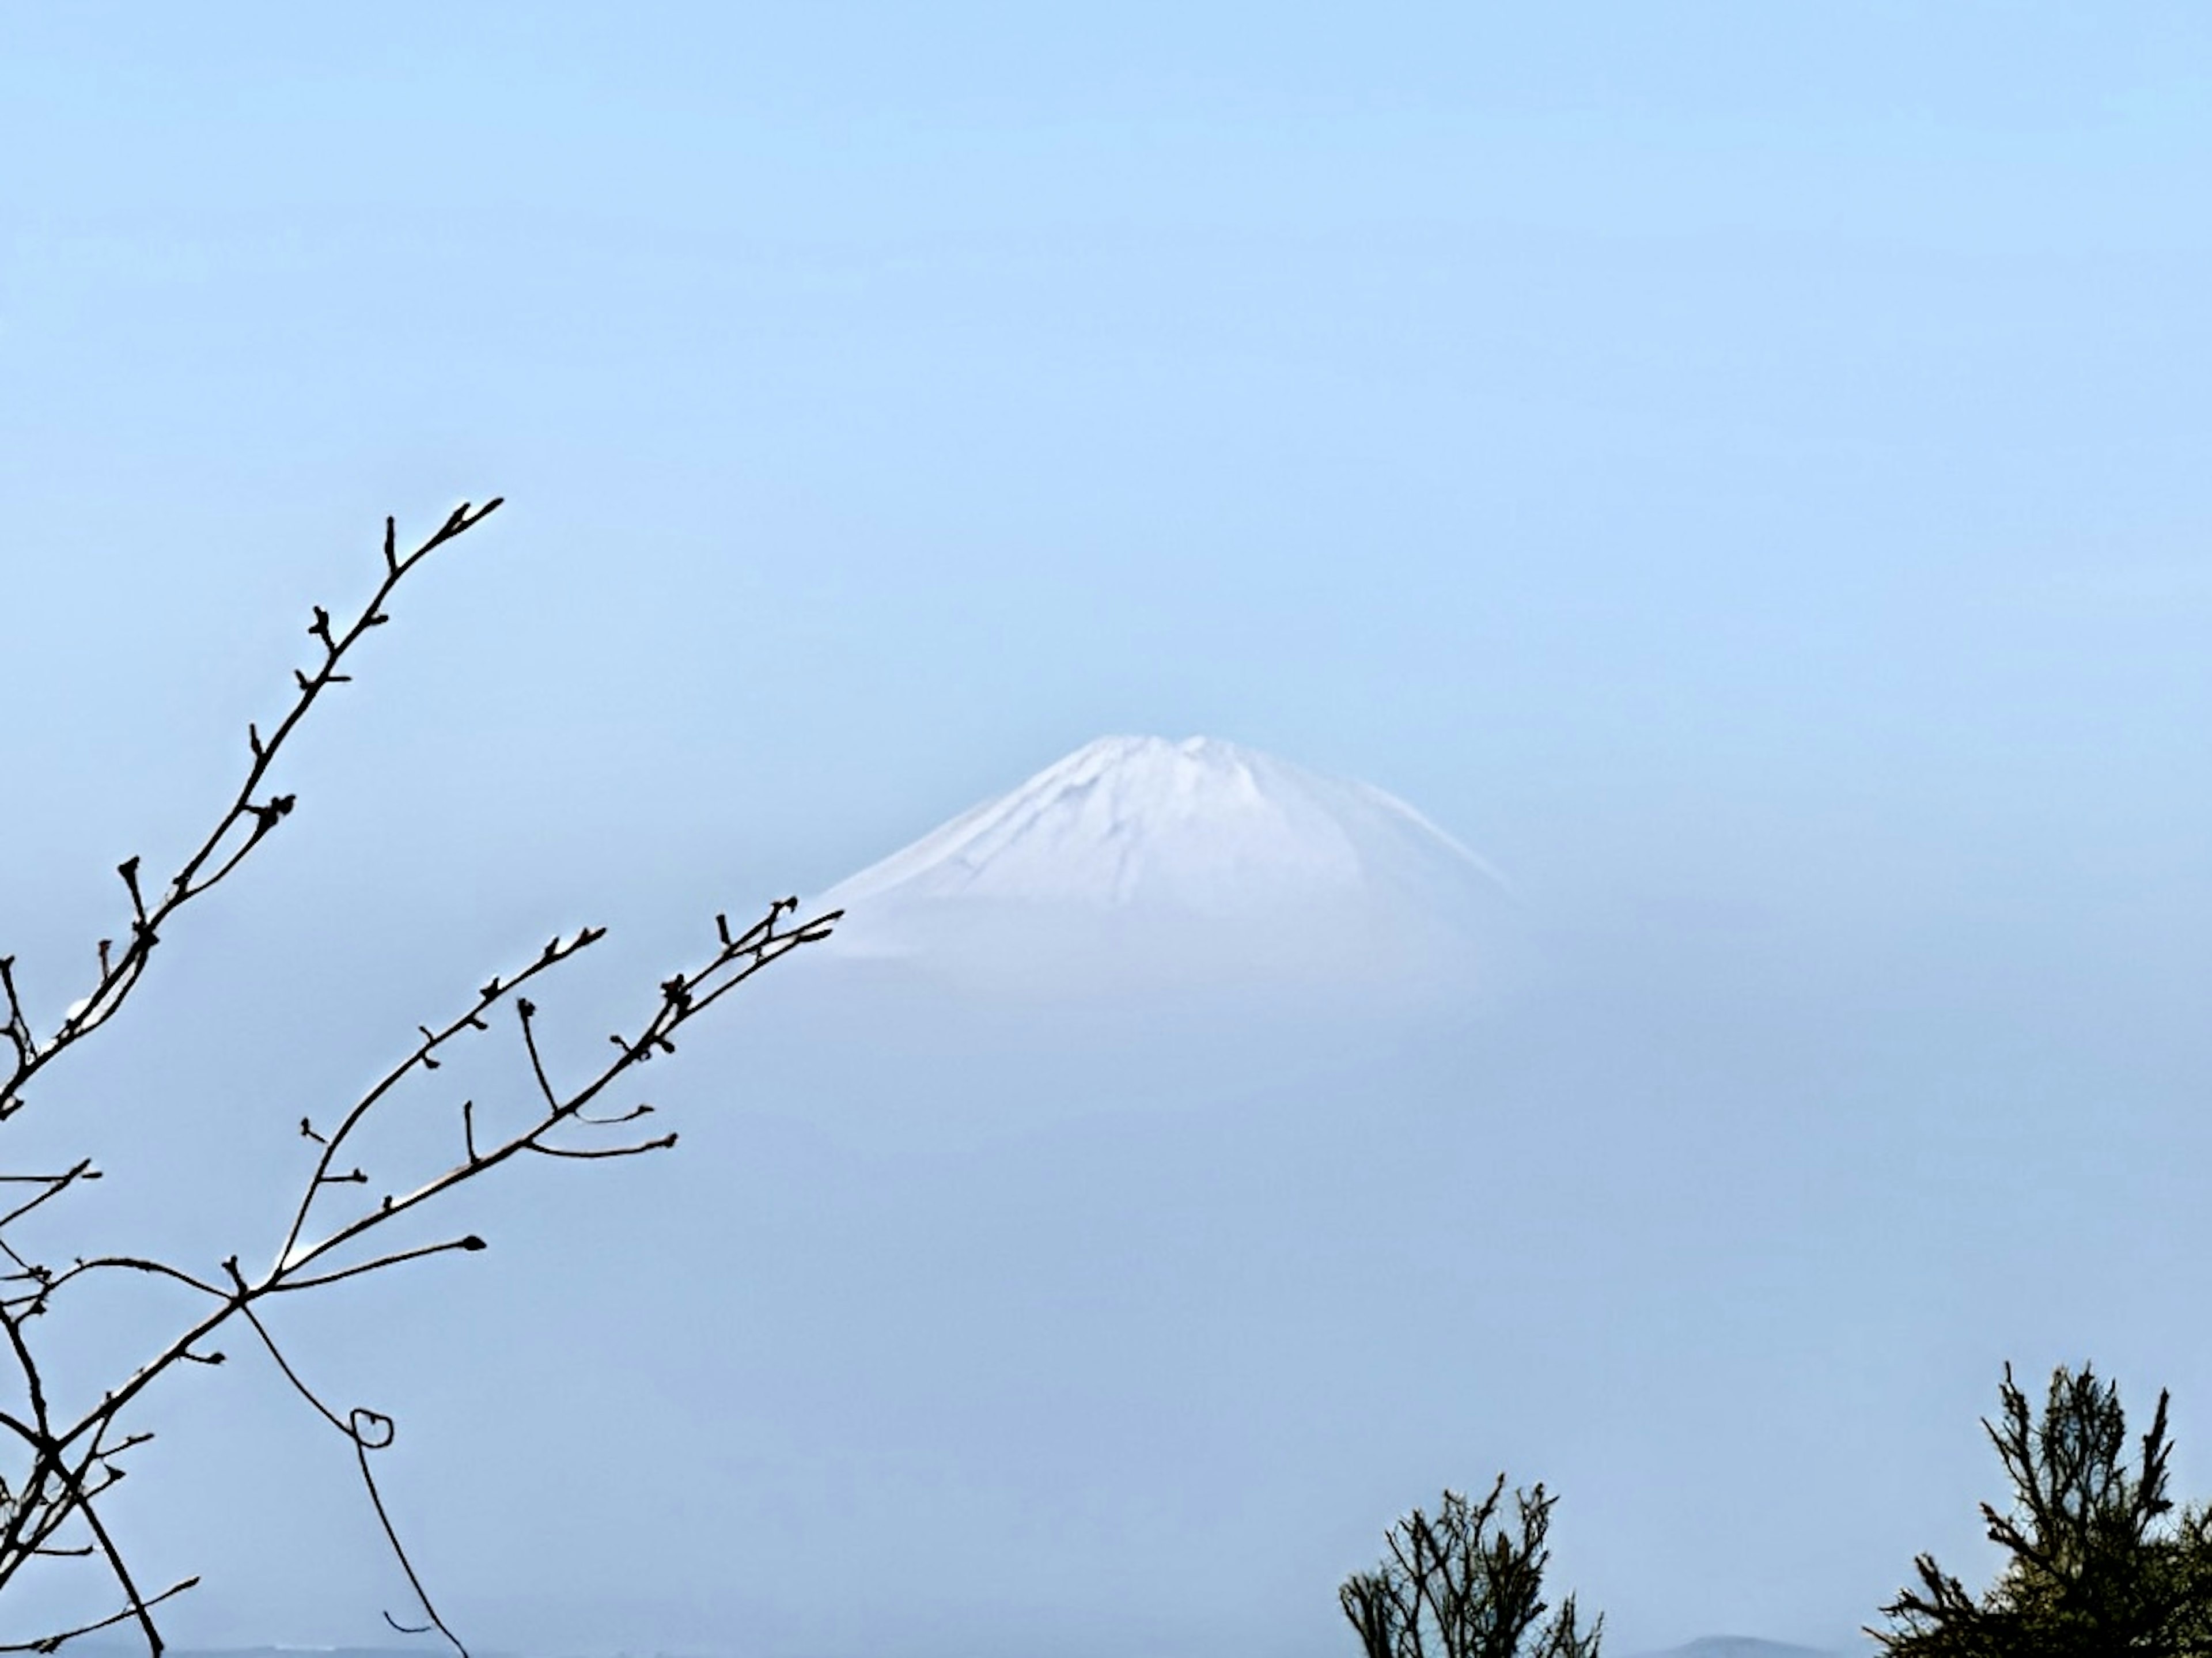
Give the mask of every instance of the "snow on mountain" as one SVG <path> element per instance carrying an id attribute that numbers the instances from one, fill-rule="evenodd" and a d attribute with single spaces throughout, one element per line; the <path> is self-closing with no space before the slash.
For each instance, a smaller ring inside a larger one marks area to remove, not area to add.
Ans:
<path id="1" fill-rule="evenodd" d="M 1831 1650 L 1740 1636 L 1707 1636 L 1662 1651 L 1639 1654 L 1637 1658 L 1841 1658 Z"/>
<path id="2" fill-rule="evenodd" d="M 1085 745 L 1001 797 L 984 802 L 830 890 L 820 902 L 848 910 L 838 933 L 843 952 L 971 969 L 987 962 L 1056 984 L 1072 969 L 1111 979 L 1133 974 L 1146 979 L 1358 978 L 1429 968 L 1474 944 L 1482 915 L 1498 908 L 1504 884 L 1483 860 L 1405 802 L 1366 784 L 1325 776 L 1247 748 L 1208 738 L 1106 737 Z"/>

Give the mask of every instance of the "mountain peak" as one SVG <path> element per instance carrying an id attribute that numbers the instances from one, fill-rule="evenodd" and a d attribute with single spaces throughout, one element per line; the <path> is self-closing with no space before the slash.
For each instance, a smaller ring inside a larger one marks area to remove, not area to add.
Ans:
<path id="1" fill-rule="evenodd" d="M 1410 805 L 1364 783 L 1326 776 L 1218 738 L 1100 737 L 832 888 L 823 901 L 847 909 L 846 948 L 866 954 L 945 957 L 988 940 L 991 951 L 1020 959 L 1099 953 L 1113 945 L 1139 946 L 1153 975 L 1164 957 L 1200 957 L 1236 972 L 1310 956 L 1320 941 L 1338 957 L 1349 948 L 1371 962 L 1395 936 L 1451 928 L 1469 904 L 1494 900 L 1503 884 L 1481 859 Z"/>

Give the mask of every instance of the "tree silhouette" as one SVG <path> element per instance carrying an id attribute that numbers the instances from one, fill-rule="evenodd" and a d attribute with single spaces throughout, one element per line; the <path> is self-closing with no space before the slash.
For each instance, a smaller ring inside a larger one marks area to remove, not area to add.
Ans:
<path id="1" fill-rule="evenodd" d="M 2136 1467 L 2128 1466 L 2126 1423 L 2115 1384 L 2099 1380 L 2087 1363 L 2076 1374 L 2062 1366 L 2054 1371 L 2039 1420 L 2006 1366 L 1998 1423 L 1983 1422 L 2014 1491 L 2008 1511 L 1981 1504 L 1988 1533 L 2009 1556 L 1996 1580 L 1978 1600 L 1925 1553 L 1915 1559 L 1920 1583 L 1881 1609 L 1891 1627 L 1869 1631 L 1886 1653 L 1912 1658 L 2103 1658 L 2105 1655 L 2146 1655 L 2159 1658 L 2212 1653 L 2212 1533 L 2203 1509 L 2175 1513 L 2166 1492 L 2171 1443 L 2166 1434 L 2168 1396 L 2162 1390 Z"/>
<path id="2" fill-rule="evenodd" d="M 613 1054 L 584 1077 L 557 1082 L 541 1054 L 538 1011 L 525 991 L 605 936 L 597 926 L 552 938 L 533 959 L 483 984 L 448 1020 L 420 1027 L 391 1068 L 317 1125 L 313 1115 L 269 1127 L 307 1141 L 296 1202 L 265 1266 L 249 1268 L 236 1253 L 210 1268 L 90 1249 L 55 1267 L 20 1232 L 33 1215 L 46 1223 L 100 1176 L 89 1157 L 48 1172 L 0 1172 L 0 1338 L 20 1384 L 10 1408 L 0 1408 L 0 1446 L 12 1442 L 17 1466 L 0 1470 L 0 1594 L 33 1569 L 103 1564 L 121 1603 L 116 1611 L 0 1649 L 50 1652 L 80 1634 L 133 1622 L 154 1655 L 164 1649 L 153 1609 L 197 1583 L 194 1576 L 149 1591 L 138 1582 L 102 1513 L 102 1499 L 123 1476 L 122 1457 L 153 1436 L 134 1424 L 136 1407 L 153 1385 L 185 1366 L 223 1363 L 212 1339 L 242 1326 L 308 1405 L 350 1443 L 368 1500 L 420 1606 L 420 1624 L 385 1619 L 406 1633 L 440 1632 L 465 1657 L 465 1649 L 439 1614 L 392 1525 L 371 1467 L 371 1455 L 392 1443 L 393 1420 L 368 1406 L 333 1407 L 280 1345 L 268 1316 L 278 1301 L 438 1254 L 485 1248 L 473 1232 L 407 1248 L 383 1242 L 385 1229 L 499 1168 L 532 1157 L 592 1160 L 631 1157 L 673 1147 L 677 1134 L 611 1139 L 601 1130 L 639 1121 L 653 1107 L 592 1109 L 635 1068 L 674 1049 L 677 1032 L 771 962 L 826 935 L 836 914 L 795 924 L 796 899 L 782 899 L 743 928 L 716 916 L 714 942 L 695 966 L 665 978 L 639 1022 L 610 1038 Z M 392 519 L 385 521 L 382 580 L 349 623 L 315 605 L 307 629 L 320 659 L 295 674 L 295 696 L 270 732 L 249 725 L 246 774 L 231 805 L 166 885 L 149 887 L 135 855 L 117 869 L 129 903 L 125 925 L 96 945 L 97 973 L 87 992 L 52 1026 L 33 1022 L 33 1001 L 11 955 L 0 957 L 0 1125 L 27 1108 L 24 1089 L 119 1015 L 143 980 L 159 945 L 198 899 L 230 878 L 292 811 L 295 797 L 271 786 L 279 759 L 320 698 L 352 676 L 343 670 L 364 636 L 388 622 L 392 595 L 430 556 L 477 526 L 501 503 L 463 504 L 412 551 L 401 552 Z M 495 1012 L 511 1017 L 517 1035 L 520 1107 L 480 1114 L 472 1098 L 453 1102 L 451 1163 L 373 1176 L 356 1160 L 363 1129 L 404 1084 L 422 1085 L 458 1045 L 489 1031 Z M 191 1309 L 155 1340 L 154 1357 L 93 1397 L 64 1405 L 41 1368 L 38 1328 L 86 1282 L 119 1274 L 150 1279 L 177 1289 Z"/>
<path id="3" fill-rule="evenodd" d="M 1569 1594 L 1551 1621 L 1536 1626 L 1547 1607 L 1541 1596 L 1541 1578 L 1550 1556 L 1545 1542 L 1555 1498 L 1541 1485 L 1514 1492 L 1516 1527 L 1509 1527 L 1498 1517 L 1507 1477 L 1501 1472 L 1489 1494 L 1479 1504 L 1447 1488 L 1435 1519 L 1417 1508 L 1386 1533 L 1388 1556 L 1375 1570 L 1352 1574 L 1339 1589 L 1340 1606 L 1362 1641 L 1365 1658 L 1597 1658 L 1603 1621 L 1601 1615 L 1585 1634 L 1578 1630 L 1575 1597 Z"/>

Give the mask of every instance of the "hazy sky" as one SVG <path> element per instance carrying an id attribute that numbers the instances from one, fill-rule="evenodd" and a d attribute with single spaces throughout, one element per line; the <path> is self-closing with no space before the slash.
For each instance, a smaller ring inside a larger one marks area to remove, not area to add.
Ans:
<path id="1" fill-rule="evenodd" d="M 1724 1167 L 1772 1240 L 1826 1215 L 1805 1270 L 1836 1295 L 1791 1338 L 1790 1411 L 1844 1412 L 1959 1450 L 1948 1538 L 1971 1538 L 1977 1412 L 2008 1355 L 2035 1370 L 2100 1338 L 2138 1392 L 2172 1382 L 2184 1442 L 2212 1431 L 2212 1349 L 2163 1317 L 2202 1301 L 2204 1226 L 2185 1219 L 2208 1145 L 2204 996 L 2212 985 L 2212 508 L 2205 485 L 2212 374 L 2212 18 L 2197 5 L 1162 6 L 124 6 L 0 7 L 0 935 L 57 1002 L 106 919 L 117 859 L 166 863 L 231 786 L 244 724 L 276 706 L 309 607 L 364 592 L 384 512 L 422 527 L 463 495 L 512 504 L 424 576 L 295 770 L 303 811 L 206 949 L 281 936 L 333 974 L 474 975 L 510 944 L 611 914 L 658 942 L 694 916 L 830 883 L 1102 732 L 1215 734 L 1392 789 L 1504 867 L 1546 922 L 1546 1015 L 1585 1033 L 1595 1090 L 1685 1060 L 1661 1095 L 1735 1102 L 1671 1137 L 1543 1086 L 1626 1159 L 1609 1178 Z M 1932 1370 L 1856 1381 L 1854 1356 L 1933 1336 L 1952 1301 L 1886 1304 L 1925 1244 L 1936 1277 L 2069 1259 L 2063 1229 L 2094 1212 L 2100 1271 L 2136 1274 L 2107 1323 L 2093 1279 L 1978 1326 Z M 1747 1605 L 1772 1634 L 1824 1638 L 1872 1610 L 1859 1582 Z M 1623 1636 L 1680 1639 L 1696 1596 L 1621 1564 Z M 1693 1370 L 1708 1337 L 1656 1315 L 1638 1363 Z M 1344 1521 L 1356 1538 L 1490 1452 L 1486 1451 Z M 1812 1073 L 1802 1115 L 1759 1110 L 1766 1081 Z M 1559 1238 L 1571 1278 L 1632 1247 Z M 1703 1499 L 1735 1511 L 1791 1502 L 1787 1485 Z M 1879 1536 L 1901 1575 L 1928 1531 Z M 1916 1194 L 1902 1234 L 1870 1193 Z"/>

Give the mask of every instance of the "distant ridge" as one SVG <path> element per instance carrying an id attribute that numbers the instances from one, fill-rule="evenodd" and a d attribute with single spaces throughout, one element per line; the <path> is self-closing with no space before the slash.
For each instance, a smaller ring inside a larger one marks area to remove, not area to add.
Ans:
<path id="1" fill-rule="evenodd" d="M 1741 1636 L 1719 1635 L 1698 1637 L 1679 1646 L 1630 1655 L 1628 1658 L 1849 1658 L 1839 1649 L 1814 1648 Z M 295 1645 L 289 1646 L 254 1645 L 251 1646 L 207 1648 L 171 1646 L 166 1649 L 171 1658 L 422 1658 L 422 1649 Z M 88 1658 L 125 1658 L 125 1655 L 143 1655 L 143 1649 L 112 1641 L 73 1643 Z M 487 1653 L 484 1658 L 515 1658 L 512 1653 Z"/>
<path id="2" fill-rule="evenodd" d="M 425 1649 L 302 1644 L 265 1644 L 228 1647 L 201 1647 L 164 1644 L 165 1658 L 423 1658 Z M 144 1643 L 135 1644 L 112 1641 L 75 1641 L 64 1649 L 86 1658 L 144 1658 Z M 488 1649 L 480 1652 L 480 1658 L 516 1658 L 516 1655 L 503 1650 Z"/>

